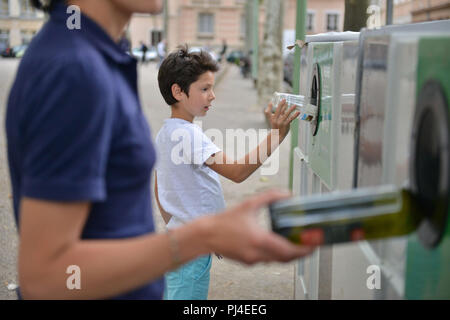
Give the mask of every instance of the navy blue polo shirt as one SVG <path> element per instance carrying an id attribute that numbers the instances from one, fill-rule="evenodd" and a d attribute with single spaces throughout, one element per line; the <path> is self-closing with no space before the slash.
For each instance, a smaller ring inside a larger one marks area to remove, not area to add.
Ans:
<path id="1" fill-rule="evenodd" d="M 142 111 L 138 97 L 136 61 L 121 50 L 102 28 L 86 16 L 81 16 L 81 29 L 68 30 L 65 22 L 69 16 L 66 12 L 67 7 L 61 3 L 52 10 L 50 19 L 32 41 L 20 64 L 8 101 L 6 123 L 9 167 L 12 184 L 15 218 L 18 226 L 20 218 L 19 200 L 24 197 L 61 202 L 87 201 L 93 203 L 82 233 L 82 239 L 111 239 L 137 237 L 154 231 L 151 198 L 151 173 L 155 160 L 155 151 L 151 141 L 149 128 Z M 163 279 L 159 279 L 136 290 L 115 298 L 126 299 L 162 299 Z"/>

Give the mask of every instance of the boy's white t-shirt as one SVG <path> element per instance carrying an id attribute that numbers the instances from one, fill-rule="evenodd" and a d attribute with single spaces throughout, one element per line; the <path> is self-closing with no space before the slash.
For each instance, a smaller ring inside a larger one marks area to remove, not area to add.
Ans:
<path id="1" fill-rule="evenodd" d="M 205 215 L 217 213 L 225 208 L 223 193 L 218 174 L 207 166 L 205 162 L 212 155 L 221 151 L 203 132 L 199 126 L 185 120 L 176 118 L 165 119 L 163 126 L 155 138 L 157 154 L 156 172 L 158 187 L 158 198 L 163 209 L 172 216 L 166 228 L 174 228 L 194 219 Z"/>

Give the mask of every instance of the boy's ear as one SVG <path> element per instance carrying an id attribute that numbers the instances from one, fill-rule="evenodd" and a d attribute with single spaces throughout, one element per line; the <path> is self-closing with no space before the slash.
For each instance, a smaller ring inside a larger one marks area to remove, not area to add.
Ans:
<path id="1" fill-rule="evenodd" d="M 171 87 L 171 91 L 174 98 L 178 101 L 180 101 L 182 98 L 184 93 L 183 92 L 180 86 L 176 83 L 174 83 Z"/>

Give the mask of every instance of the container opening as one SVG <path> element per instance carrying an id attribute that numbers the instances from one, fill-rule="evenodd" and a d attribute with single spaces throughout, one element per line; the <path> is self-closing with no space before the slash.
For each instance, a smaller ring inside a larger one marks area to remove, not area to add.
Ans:
<path id="1" fill-rule="evenodd" d="M 411 174 L 412 190 L 415 195 L 419 209 L 425 218 L 418 229 L 418 236 L 425 247 L 432 248 L 438 245 L 445 230 L 449 208 L 449 188 L 450 180 L 449 159 L 449 107 L 441 86 L 438 82 L 431 80 L 425 84 L 418 97 L 414 122 L 412 139 Z"/>
<path id="2" fill-rule="evenodd" d="M 312 135 L 314 136 L 317 134 L 320 121 L 321 112 L 320 107 L 321 91 L 320 86 L 321 82 L 320 73 L 320 68 L 317 62 L 314 66 L 313 73 L 311 88 L 310 100 L 310 104 L 316 106 L 317 106 L 317 114 L 316 119 L 314 119 L 311 123 L 311 127 Z"/>

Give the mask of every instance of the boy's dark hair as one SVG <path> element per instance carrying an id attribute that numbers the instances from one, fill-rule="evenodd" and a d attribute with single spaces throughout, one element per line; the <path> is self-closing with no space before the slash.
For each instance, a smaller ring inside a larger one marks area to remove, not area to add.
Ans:
<path id="1" fill-rule="evenodd" d="M 45 1 L 39 0 L 30 0 L 31 4 L 36 8 L 44 11 L 47 12 L 51 11 L 55 3 L 62 1 L 63 0 L 49 0 Z"/>
<path id="2" fill-rule="evenodd" d="M 202 50 L 199 52 L 189 52 L 187 44 L 179 47 L 171 53 L 163 60 L 158 73 L 158 82 L 161 94 L 168 105 L 172 105 L 178 102 L 173 96 L 171 88 L 173 84 L 178 84 L 183 92 L 188 96 L 190 85 L 194 82 L 204 73 L 208 71 L 217 72 L 219 68 L 217 63 L 208 52 Z"/>

